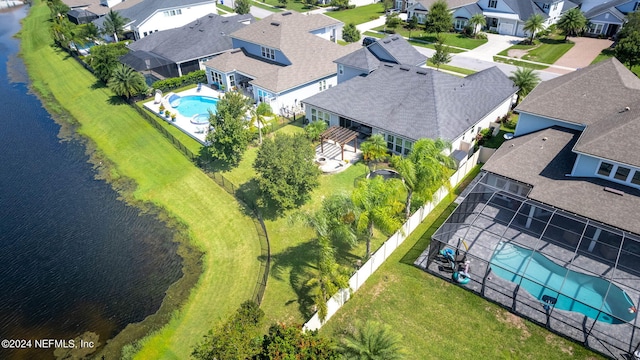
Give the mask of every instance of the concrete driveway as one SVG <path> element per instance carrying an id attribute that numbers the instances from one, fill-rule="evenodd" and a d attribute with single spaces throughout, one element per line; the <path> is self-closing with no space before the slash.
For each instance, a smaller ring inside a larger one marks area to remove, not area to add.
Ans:
<path id="1" fill-rule="evenodd" d="M 485 61 L 493 62 L 493 56 L 506 49 L 518 43 L 524 39 L 520 37 L 494 34 L 487 34 L 488 42 L 472 50 L 457 55 Z"/>
<path id="2" fill-rule="evenodd" d="M 569 39 L 575 43 L 575 44 L 572 48 L 553 64 L 576 69 L 588 66 L 600 53 L 604 49 L 610 47 L 613 43 L 613 41 L 605 39 L 597 39 L 585 37 L 577 37 Z M 560 69 L 551 67 L 547 70 L 554 72 L 557 72 L 562 74 L 570 72 Z"/>

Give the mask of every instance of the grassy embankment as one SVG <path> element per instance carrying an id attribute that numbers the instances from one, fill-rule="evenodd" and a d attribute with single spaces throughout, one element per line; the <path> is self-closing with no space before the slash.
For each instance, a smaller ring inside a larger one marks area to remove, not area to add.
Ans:
<path id="1" fill-rule="evenodd" d="M 580 345 L 553 334 L 541 327 L 514 315 L 453 283 L 447 282 L 415 267 L 413 262 L 429 244 L 431 236 L 455 208 L 453 195 L 441 202 L 424 221 L 367 281 L 321 330 L 322 335 L 337 337 L 342 335 L 345 329 L 353 328 L 358 321 L 374 320 L 390 325 L 394 331 L 402 335 L 402 342 L 407 359 L 552 359 L 601 359 L 601 357 L 589 351 Z M 464 181 L 469 182 L 479 169 L 472 173 Z"/>
<path id="2" fill-rule="evenodd" d="M 165 299 L 163 319 L 170 319 L 169 323 L 144 341 L 142 350 L 138 355 L 139 359 L 188 358 L 192 348 L 213 325 L 233 312 L 241 302 L 250 297 L 258 275 L 260 247 L 252 221 L 244 213 L 236 201 L 182 155 L 157 131 L 128 106 L 124 104 L 73 59 L 51 47 L 48 18 L 49 10 L 45 4 L 36 0 L 28 17 L 24 20 L 22 34 L 22 53 L 35 89 L 40 95 L 50 112 L 60 114 L 63 108 L 78 123 L 77 132 L 88 139 L 90 147 L 95 148 L 94 159 L 99 158 L 111 164 L 100 173 L 116 186 L 123 183 L 135 184 L 129 189 L 119 188 L 124 198 L 133 203 L 149 203 L 158 207 L 174 222 L 182 225 L 190 246 L 204 252 L 203 256 L 183 245 L 180 253 L 195 265 L 184 270 L 192 272 L 200 261 L 203 275 L 188 273 L 197 284 L 192 290 L 184 287 L 188 282 L 172 286 Z M 138 328 L 130 326 L 116 338 L 115 343 L 122 345 L 151 330 L 159 324 L 146 323 Z M 118 358 L 111 347 L 109 358 Z M 175 312 L 177 302 L 184 304 Z M 174 304 L 174 309 L 168 308 L 166 304 Z"/>

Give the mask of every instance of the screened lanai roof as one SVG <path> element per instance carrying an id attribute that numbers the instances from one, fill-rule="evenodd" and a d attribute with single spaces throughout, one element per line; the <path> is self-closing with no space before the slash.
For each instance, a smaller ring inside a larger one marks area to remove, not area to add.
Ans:
<path id="1" fill-rule="evenodd" d="M 614 358 L 633 352 L 640 341 L 640 323 L 636 316 L 636 307 L 640 307 L 640 236 L 541 203 L 526 197 L 530 190 L 529 185 L 485 172 L 473 187 L 464 194 L 459 205 L 444 224 L 434 234 L 430 246 L 416 264 L 440 276 L 450 277 L 448 263 L 440 261 L 440 250 L 450 248 L 466 255 L 471 261 L 471 282 L 464 286 L 493 301 L 503 304 L 514 312 L 544 325 L 557 332 L 583 343 L 587 338 L 589 347 Z"/>

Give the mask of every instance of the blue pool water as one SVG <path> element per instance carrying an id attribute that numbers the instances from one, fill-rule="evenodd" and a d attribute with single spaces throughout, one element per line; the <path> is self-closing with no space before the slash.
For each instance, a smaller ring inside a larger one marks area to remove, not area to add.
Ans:
<path id="1" fill-rule="evenodd" d="M 557 299 L 554 307 L 558 309 L 579 312 L 589 317 L 605 323 L 618 324 L 631 321 L 635 318 L 636 314 L 629 311 L 634 305 L 625 292 L 617 286 L 601 278 L 569 270 L 557 264 L 539 253 L 511 244 L 501 242 L 496 249 L 490 261 L 492 271 L 499 277 L 518 284 L 532 295 L 542 301 L 544 297 L 551 297 Z"/>
<path id="2" fill-rule="evenodd" d="M 203 115 L 207 115 L 210 109 L 215 114 L 217 105 L 218 99 L 211 97 L 202 96 L 198 95 L 188 95 L 180 98 L 179 105 L 175 109 L 179 111 L 181 115 L 192 118 L 195 115 L 199 114 Z"/>

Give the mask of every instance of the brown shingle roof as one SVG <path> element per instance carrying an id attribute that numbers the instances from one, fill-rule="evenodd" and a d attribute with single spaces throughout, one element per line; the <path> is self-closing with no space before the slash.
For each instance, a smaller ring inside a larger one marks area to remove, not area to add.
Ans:
<path id="1" fill-rule="evenodd" d="M 635 140 L 635 136 L 640 130 L 640 79 L 617 60 L 613 58 L 560 77 L 542 83 L 531 92 L 516 109 L 520 111 L 585 126 L 585 130 L 575 146 L 576 151 L 625 163 L 634 166 L 640 166 L 640 142 Z"/>
<path id="2" fill-rule="evenodd" d="M 251 83 L 262 88 L 278 93 L 331 75 L 336 73 L 336 66 L 333 61 L 361 47 L 358 43 L 347 46 L 342 46 L 309 33 L 311 31 L 328 26 L 342 24 L 324 15 L 316 14 L 305 15 L 291 11 L 271 15 L 258 22 L 232 33 L 230 37 L 279 49 L 292 64 L 287 66 L 279 66 L 265 60 L 252 57 L 243 52 L 221 59 L 217 57 L 204 64 L 224 72 L 235 69 L 248 74 L 244 69 L 251 70 L 263 74 L 254 78 Z M 238 60 L 237 64 L 228 62 L 233 59 Z M 252 69 L 259 66 L 261 69 Z"/>
<path id="3" fill-rule="evenodd" d="M 571 150 L 578 140 L 581 132 L 556 126 L 518 137 L 504 143 L 483 167 L 483 170 L 510 178 L 533 186 L 528 198 L 607 224 L 629 231 L 640 234 L 640 224 L 637 220 L 637 212 L 640 207 L 640 190 L 602 179 L 565 176 L 571 172 L 576 156 Z M 605 186 L 621 191 L 623 196 L 604 190 Z"/>

